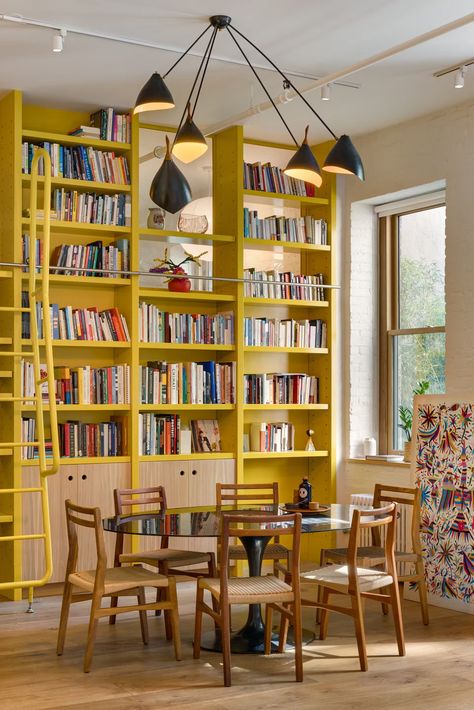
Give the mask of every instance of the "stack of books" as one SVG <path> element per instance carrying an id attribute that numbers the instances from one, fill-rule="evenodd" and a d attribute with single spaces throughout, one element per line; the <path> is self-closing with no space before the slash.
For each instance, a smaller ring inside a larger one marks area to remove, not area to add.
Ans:
<path id="1" fill-rule="evenodd" d="M 217 363 L 213 361 L 199 362 L 170 363 L 164 362 L 148 362 L 146 366 L 140 367 L 140 382 L 141 404 L 233 404 L 235 400 L 236 362 Z"/>
<path id="2" fill-rule="evenodd" d="M 107 108 L 103 108 L 95 112 L 90 115 L 90 122 L 92 126 L 99 128 L 100 134 L 100 139 L 110 141 L 130 143 L 131 139 L 131 117 L 129 113 L 121 114 L 115 111 L 111 106 Z"/>
<path id="3" fill-rule="evenodd" d="M 180 453 L 180 415 L 171 414 L 139 413 L 139 418 L 138 451 L 139 455 L 172 455 Z"/>
<path id="4" fill-rule="evenodd" d="M 43 142 L 38 144 L 23 142 L 22 147 L 22 172 L 30 175 L 33 158 L 39 147 L 43 148 L 49 153 L 51 160 L 51 176 L 88 181 L 117 184 L 130 184 L 130 176 L 128 164 L 126 157 L 110 152 L 97 150 L 91 147 L 79 146 L 65 146 L 58 143 Z M 38 174 L 44 176 L 44 159 L 40 158 L 38 165 Z"/>
<path id="5" fill-rule="evenodd" d="M 82 136 L 96 139 L 100 139 L 100 128 L 93 126 L 87 126 L 81 125 L 73 130 L 68 132 L 68 135 L 75 136 Z"/>
<path id="6" fill-rule="evenodd" d="M 311 404 L 318 403 L 319 378 L 301 373 L 264 373 L 260 374 L 244 374 L 244 404 Z"/>
<path id="7" fill-rule="evenodd" d="M 327 324 L 320 319 L 302 320 L 267 318 L 244 317 L 244 346 L 250 346 L 312 348 L 327 348 Z"/>
<path id="8" fill-rule="evenodd" d="M 52 195 L 52 201 L 51 208 L 55 213 L 58 220 L 70 222 L 119 226 L 131 226 L 131 197 L 122 193 L 113 195 L 90 193 L 80 193 L 76 191 L 69 191 L 63 189 L 55 189 Z"/>
<path id="9" fill-rule="evenodd" d="M 88 457 L 113 457 L 125 455 L 122 432 L 122 421 L 113 421 L 98 423 L 85 423 L 77 421 L 70 421 L 58 424 L 59 444 L 61 457 L 75 458 Z"/>
<path id="10" fill-rule="evenodd" d="M 324 277 L 322 273 L 311 275 L 303 275 L 290 272 L 279 272 L 274 269 L 266 271 L 258 271 L 254 268 L 244 269 L 244 295 L 248 297 L 318 301 L 325 300 L 324 288 L 320 288 L 324 283 Z"/>
<path id="11" fill-rule="evenodd" d="M 327 222 L 323 219 L 316 219 L 310 216 L 297 217 L 271 216 L 264 218 L 259 218 L 257 211 L 244 207 L 244 237 L 296 243 L 319 244 L 328 244 Z"/>
<path id="12" fill-rule="evenodd" d="M 259 162 L 249 163 L 244 162 L 244 189 L 262 191 L 299 196 L 308 196 L 313 197 L 315 194 L 315 186 L 309 183 L 285 175 L 282 169 L 271 165 L 269 162 L 263 164 Z"/>
<path id="13" fill-rule="evenodd" d="M 86 245 L 72 244 L 58 245 L 51 256 L 50 265 L 64 268 L 53 270 L 52 273 L 66 275 L 91 276 L 107 278 L 123 278 L 122 274 L 110 273 L 116 271 L 129 271 L 129 239 L 119 239 L 105 247 L 102 241 L 92 242 Z M 84 271 L 78 271 L 74 269 L 84 269 Z M 98 268 L 102 271 L 94 271 Z"/>
<path id="14" fill-rule="evenodd" d="M 162 311 L 153 304 L 141 302 L 139 308 L 139 342 L 154 342 L 192 344 L 215 344 L 230 345 L 234 343 L 234 320 L 233 313 L 229 312 L 213 315 L 203 314 L 171 313 Z"/>
<path id="15" fill-rule="evenodd" d="M 252 423 L 250 426 L 250 447 L 252 451 L 271 452 L 282 452 L 294 450 L 294 425 L 289 422 L 275 422 L 271 423 L 262 422 L 258 423 Z"/>

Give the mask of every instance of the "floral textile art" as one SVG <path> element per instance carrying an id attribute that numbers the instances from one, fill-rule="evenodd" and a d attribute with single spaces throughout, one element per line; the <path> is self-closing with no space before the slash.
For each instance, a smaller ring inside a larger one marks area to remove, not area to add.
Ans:
<path id="1" fill-rule="evenodd" d="M 440 401 L 440 397 L 425 396 L 415 400 L 415 415 L 414 430 L 416 461 L 416 484 L 421 490 L 421 538 L 428 592 L 439 597 L 470 603 L 474 601 L 474 403 L 448 403 Z"/>

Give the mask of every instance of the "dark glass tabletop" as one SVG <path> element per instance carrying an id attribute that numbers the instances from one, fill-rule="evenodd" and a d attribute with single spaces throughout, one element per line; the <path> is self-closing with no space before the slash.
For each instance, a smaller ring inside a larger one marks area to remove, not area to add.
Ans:
<path id="1" fill-rule="evenodd" d="M 222 513 L 233 514 L 246 514 L 253 515 L 267 512 L 273 514 L 277 513 L 282 516 L 282 523 L 287 513 L 282 506 L 262 505 L 252 506 L 248 505 L 216 506 L 209 506 L 197 508 L 179 508 L 169 509 L 163 512 L 146 511 L 138 514 L 117 516 L 104 519 L 103 524 L 104 529 L 111 532 L 128 534 L 179 537 L 216 537 L 220 535 Z M 343 531 L 350 529 L 353 511 L 356 506 L 333 504 L 323 513 L 303 511 L 302 533 Z M 247 528 L 258 529 L 259 525 L 255 523 L 249 523 Z"/>

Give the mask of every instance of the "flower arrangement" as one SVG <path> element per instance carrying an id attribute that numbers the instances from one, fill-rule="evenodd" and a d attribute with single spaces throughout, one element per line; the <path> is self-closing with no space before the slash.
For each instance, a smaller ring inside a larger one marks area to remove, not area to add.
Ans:
<path id="1" fill-rule="evenodd" d="M 150 273 L 158 273 L 171 275 L 166 281 L 170 290 L 181 291 L 189 291 L 191 287 L 191 283 L 189 279 L 185 278 L 187 272 L 182 268 L 184 264 L 191 262 L 197 264 L 198 268 L 202 265 L 200 259 L 208 252 L 206 251 L 196 256 L 187 252 L 183 249 L 185 256 L 179 263 L 175 263 L 169 256 L 168 249 L 165 249 L 164 258 L 155 258 L 156 265 L 149 269 Z"/>

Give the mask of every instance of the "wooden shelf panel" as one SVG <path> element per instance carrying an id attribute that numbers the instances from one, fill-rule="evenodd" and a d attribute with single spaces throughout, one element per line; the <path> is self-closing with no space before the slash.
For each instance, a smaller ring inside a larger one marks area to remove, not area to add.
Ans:
<path id="1" fill-rule="evenodd" d="M 173 455 L 143 455 L 138 457 L 140 462 L 170 461 L 206 460 L 225 459 L 230 459 L 235 458 L 235 454 L 231 452 L 217 452 L 212 454 L 206 453 L 175 454 Z"/>
<path id="2" fill-rule="evenodd" d="M 130 456 L 116 456 L 114 457 L 79 457 L 75 458 L 61 457 L 60 462 L 62 465 L 71 464 L 95 464 L 108 463 L 106 464 L 115 463 L 126 463 L 130 462 Z M 39 466 L 39 459 L 28 459 L 21 461 L 22 466 Z M 46 459 L 47 465 L 51 465 L 51 459 Z"/>
<path id="3" fill-rule="evenodd" d="M 244 237 L 243 241 L 244 249 L 247 248 L 263 249 L 268 248 L 275 249 L 275 247 L 281 247 L 285 250 L 300 250 L 322 252 L 331 252 L 331 245 L 310 244 L 295 242 L 288 242 L 277 240 L 266 239 L 248 238 Z"/>
<path id="4" fill-rule="evenodd" d="M 137 408 L 141 411 L 152 411 L 156 412 L 167 411 L 198 411 L 209 410 L 211 411 L 234 410 L 236 405 L 234 404 L 140 404 Z"/>
<path id="5" fill-rule="evenodd" d="M 329 409 L 329 405 L 325 403 L 309 404 L 243 404 L 243 410 L 298 410 L 302 411 L 311 410 L 319 410 L 321 411 Z"/>
<path id="6" fill-rule="evenodd" d="M 181 301 L 212 302 L 234 302 L 236 297 L 226 294 L 219 294 L 212 292 L 207 292 L 193 291 L 186 293 L 172 292 L 167 289 L 151 288 L 141 288 L 139 291 L 139 299 L 151 298 L 165 300 Z"/>
<path id="7" fill-rule="evenodd" d="M 235 345 L 198 344 L 186 343 L 142 343 L 139 344 L 140 349 L 154 349 L 177 350 L 185 350 L 208 351 L 235 351 Z"/>
<path id="8" fill-rule="evenodd" d="M 323 205 L 325 206 L 329 204 L 328 198 L 311 197 L 294 195 L 289 195 L 280 193 L 266 192 L 258 190 L 243 189 L 244 201 L 257 202 L 279 201 L 290 206 L 296 206 L 297 203 L 308 205 Z"/>
<path id="9" fill-rule="evenodd" d="M 176 231 L 177 230 L 160 230 L 149 228 L 140 228 L 139 232 L 140 236 L 151 237 L 158 240 L 165 240 L 169 237 L 178 237 L 185 240 L 206 244 L 211 244 L 214 242 L 219 242 L 230 243 L 235 241 L 234 236 L 230 235 L 206 234 Z"/>
<path id="10" fill-rule="evenodd" d="M 2 270 L 0 270 L 0 279 L 11 279 L 13 274 L 12 275 L 12 271 Z"/>
<path id="11" fill-rule="evenodd" d="M 276 353 L 289 353 L 302 354 L 325 355 L 330 351 L 326 348 L 307 348 L 285 347 L 254 346 L 244 346 L 244 352 L 253 352 Z"/>
<path id="12" fill-rule="evenodd" d="M 88 235 L 99 234 L 102 236 L 109 236 L 112 238 L 117 234 L 131 234 L 131 227 L 127 226 L 121 226 L 97 224 L 56 220 L 52 220 L 50 226 L 51 232 L 58 231 L 69 233 L 87 233 Z M 22 227 L 30 228 L 30 218 L 22 218 Z M 41 220 L 37 220 L 37 227 L 42 230 L 45 223 Z"/>
<path id="13" fill-rule="evenodd" d="M 80 276 L 76 275 L 72 276 L 59 274 L 52 274 L 49 279 L 50 283 L 54 284 L 72 286 L 79 286 L 104 287 L 114 288 L 119 287 L 130 286 L 130 279 L 120 278 L 109 278 L 85 276 Z M 22 273 L 22 280 L 28 280 L 29 277 L 27 273 Z M 36 280 L 41 281 L 43 277 L 41 273 L 36 275 Z"/>
<path id="14" fill-rule="evenodd" d="M 0 337 L 0 345 L 11 345 L 12 343 L 12 338 L 8 337 Z"/>
<path id="15" fill-rule="evenodd" d="M 122 142 L 110 141 L 83 136 L 72 136 L 65 134 L 50 132 L 46 132 L 27 129 L 22 129 L 23 140 L 59 143 L 65 145 L 79 145 L 90 146 L 101 150 L 119 152 L 126 152 L 131 150 L 131 144 Z"/>
<path id="16" fill-rule="evenodd" d="M 127 193 L 131 191 L 131 186 L 126 184 L 108 183 L 77 179 L 57 177 L 51 177 L 51 187 L 57 187 L 75 189 L 79 189 L 85 192 L 123 193 Z M 22 174 L 22 181 L 24 185 L 29 185 L 31 182 L 31 176 L 26 174 Z M 38 177 L 38 185 L 44 184 L 45 178 L 43 177 Z"/>
<path id="17" fill-rule="evenodd" d="M 243 301 L 245 305 L 254 305 L 277 306 L 303 307 L 310 308 L 326 308 L 330 305 L 328 301 L 314 301 L 294 299 L 279 299 L 256 297 L 244 297 Z"/>
<path id="18" fill-rule="evenodd" d="M 243 459 L 261 459 L 298 458 L 322 458 L 328 456 L 328 451 L 306 451 L 302 450 L 300 451 L 274 452 L 256 452 L 252 451 L 243 453 Z"/>
<path id="19" fill-rule="evenodd" d="M 103 412 L 126 412 L 131 410 L 131 404 L 57 404 L 56 407 L 58 412 L 90 412 L 94 411 Z M 35 412 L 36 410 L 35 405 L 28 405 L 26 404 L 21 407 L 22 411 Z M 43 408 L 45 411 L 49 411 L 49 405 L 43 403 Z"/>
<path id="20" fill-rule="evenodd" d="M 14 522 L 13 521 L 13 515 L 4 514 L 0 514 L 0 524 L 2 523 L 6 524 Z"/>

